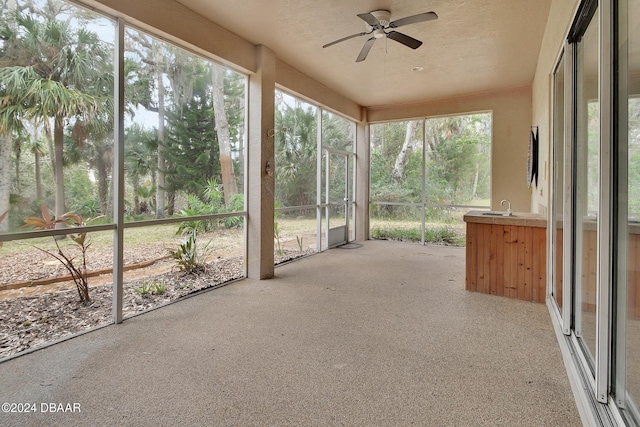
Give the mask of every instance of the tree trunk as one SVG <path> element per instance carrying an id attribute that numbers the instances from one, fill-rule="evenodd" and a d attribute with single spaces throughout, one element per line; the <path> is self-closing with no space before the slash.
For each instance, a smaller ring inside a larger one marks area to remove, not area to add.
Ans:
<path id="1" fill-rule="evenodd" d="M 49 157 L 49 166 L 55 181 L 55 153 L 52 135 L 51 134 L 50 122 L 48 119 L 44 121 L 44 128 L 47 145 Z"/>
<path id="2" fill-rule="evenodd" d="M 8 231 L 9 227 L 9 215 L 3 215 L 9 212 L 10 206 L 11 162 L 11 136 L 7 136 L 0 138 L 0 219 L 0 231 Z"/>
<path id="3" fill-rule="evenodd" d="M 108 205 L 109 188 L 108 181 L 108 175 L 107 166 L 103 159 L 99 159 L 97 163 L 98 181 L 98 185 L 99 201 L 100 205 L 101 213 L 106 216 L 110 216 Z"/>
<path id="4" fill-rule="evenodd" d="M 175 191 L 169 191 L 167 195 L 167 214 L 168 216 L 172 216 L 174 214 L 175 206 L 176 195 Z"/>
<path id="5" fill-rule="evenodd" d="M 475 199 L 477 194 L 477 190 L 479 178 L 479 173 L 480 165 L 478 161 L 476 164 L 476 170 L 474 180 L 472 195 L 472 198 Z"/>
<path id="6" fill-rule="evenodd" d="M 5 232 L 9 230 L 9 223 L 10 197 L 11 175 L 10 171 L 11 165 L 11 152 L 12 144 L 11 134 L 10 132 L 5 136 L 0 137 L 0 232 Z M 15 0 L 8 0 L 7 5 L 7 9 L 10 13 L 16 9 L 16 4 Z M 15 20 L 11 20 L 9 24 L 10 30 L 15 30 Z"/>
<path id="7" fill-rule="evenodd" d="M 34 166 L 36 193 L 36 200 L 39 204 L 43 199 L 42 177 L 41 168 L 42 153 L 40 149 L 39 136 L 39 128 L 36 124 L 34 127 L 33 144 L 31 146 L 31 150 L 34 155 Z"/>
<path id="8" fill-rule="evenodd" d="M 41 171 L 41 152 L 37 149 L 34 150 L 35 164 L 34 163 L 35 170 L 35 174 L 36 196 L 36 200 L 40 203 L 43 199 L 42 174 Z"/>
<path id="9" fill-rule="evenodd" d="M 20 140 L 16 139 L 14 140 L 15 154 L 15 171 L 16 193 L 21 195 L 21 176 L 20 172 L 21 156 L 22 145 Z"/>
<path id="10" fill-rule="evenodd" d="M 164 122 L 165 120 L 164 95 L 164 85 L 162 81 L 163 78 L 162 71 L 157 71 L 158 93 L 158 152 L 156 178 L 156 218 L 161 219 L 165 217 L 165 176 L 164 172 L 165 168 L 164 154 L 165 134 Z"/>
<path id="11" fill-rule="evenodd" d="M 64 137 L 64 125 L 63 118 L 59 116 L 56 116 L 54 126 L 54 138 L 55 164 L 55 168 L 54 172 L 56 189 L 55 194 L 55 218 L 58 219 L 64 215 L 65 211 L 64 171 L 63 167 Z M 58 223 L 56 228 L 63 228 L 62 223 Z"/>
<path id="12" fill-rule="evenodd" d="M 141 211 L 140 203 L 139 188 L 139 180 L 136 178 L 134 178 L 132 183 L 134 196 L 134 214 L 139 215 L 140 215 Z"/>
<path id="13" fill-rule="evenodd" d="M 409 121 L 407 124 L 407 128 L 403 145 L 396 159 L 395 165 L 392 174 L 392 178 L 395 183 L 399 183 L 404 175 L 404 170 L 407 162 L 409 158 L 413 151 L 414 145 L 414 137 L 417 121 Z"/>
<path id="14" fill-rule="evenodd" d="M 215 121 L 215 128 L 218 138 L 223 189 L 225 204 L 227 207 L 232 195 L 238 192 L 231 155 L 231 144 L 229 126 L 224 103 L 224 75 L 225 71 L 224 67 L 216 63 L 212 63 L 213 102 Z"/>

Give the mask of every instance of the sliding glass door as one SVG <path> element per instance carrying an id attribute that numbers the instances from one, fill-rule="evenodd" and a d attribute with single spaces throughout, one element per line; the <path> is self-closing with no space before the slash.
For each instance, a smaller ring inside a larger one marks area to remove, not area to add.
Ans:
<path id="1" fill-rule="evenodd" d="M 599 152 L 600 134 L 599 83 L 599 32 L 598 11 L 595 9 L 590 20 L 584 23 L 584 31 L 578 35 L 574 50 L 575 128 L 573 145 L 574 167 L 573 175 L 574 179 L 573 219 L 575 226 L 575 243 L 573 248 L 574 270 L 574 324 L 575 334 L 579 339 L 590 367 L 594 372 L 594 361 L 596 350 L 596 327 L 598 258 L 597 260 L 600 156 Z"/>
<path id="2" fill-rule="evenodd" d="M 640 423 L 640 413 L 637 406 L 640 401 L 640 0 L 620 0 L 618 4 L 617 25 L 618 36 L 620 41 L 618 53 L 620 67 L 616 84 L 618 96 L 617 109 L 617 141 L 614 168 L 617 174 L 616 209 L 616 248 L 619 254 L 616 266 L 616 286 L 618 298 L 616 306 L 616 316 L 617 326 L 615 368 L 615 386 L 616 402 L 630 423 Z"/>

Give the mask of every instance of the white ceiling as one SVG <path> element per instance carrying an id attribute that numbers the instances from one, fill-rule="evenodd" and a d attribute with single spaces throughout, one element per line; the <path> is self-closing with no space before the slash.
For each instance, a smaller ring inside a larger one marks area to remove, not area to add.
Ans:
<path id="1" fill-rule="evenodd" d="M 377 106 L 418 102 L 531 85 L 549 10 L 550 0 L 320 0 L 177 0 L 182 4 L 253 44 L 262 44 L 273 50 L 280 59 L 321 83 L 363 106 Z M 396 30 L 423 41 L 423 45 L 415 51 L 389 39 L 377 40 L 365 61 L 358 64 L 355 60 L 368 36 L 357 37 L 324 49 L 323 44 L 365 30 L 364 22 L 355 15 L 378 9 L 391 10 L 391 21 L 423 12 L 435 11 L 440 19 L 405 26 Z M 415 67 L 425 67 L 420 73 L 411 70 Z"/>

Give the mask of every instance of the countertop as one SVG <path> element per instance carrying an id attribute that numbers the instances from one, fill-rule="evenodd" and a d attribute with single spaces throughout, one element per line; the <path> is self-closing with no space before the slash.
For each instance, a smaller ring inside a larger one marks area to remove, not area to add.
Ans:
<path id="1" fill-rule="evenodd" d="M 469 223 L 490 224 L 525 226 L 547 228 L 547 219 L 536 213 L 526 213 L 514 212 L 512 216 L 485 215 L 486 211 L 473 210 L 468 212 L 464 216 L 464 221 Z M 502 213 L 502 211 L 492 211 L 490 212 Z"/>

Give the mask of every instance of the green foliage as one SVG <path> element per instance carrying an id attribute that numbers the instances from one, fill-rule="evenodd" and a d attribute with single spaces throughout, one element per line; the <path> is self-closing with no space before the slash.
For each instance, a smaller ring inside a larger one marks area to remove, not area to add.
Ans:
<path id="1" fill-rule="evenodd" d="M 348 151 L 353 151 L 353 123 L 346 119 L 331 113 L 327 111 L 323 111 L 322 118 L 322 145 L 326 147 L 330 147 L 341 150 Z"/>
<path id="2" fill-rule="evenodd" d="M 278 92 L 275 120 L 277 132 L 275 138 L 275 167 L 276 199 L 282 206 L 296 206 L 314 204 L 316 200 L 317 140 L 317 109 L 311 105 L 295 100 Z"/>
<path id="3" fill-rule="evenodd" d="M 41 15 L 37 8 L 26 13 L 5 13 L 0 20 L 0 31 L 3 41 L 1 48 L 2 66 L 0 70 L 0 96 L 3 100 L 0 110 L 0 132 L 8 131 L 14 134 L 23 129 L 37 129 L 42 131 L 43 123 L 53 124 L 53 145 L 63 156 L 56 155 L 52 162 L 60 166 L 68 166 L 79 158 L 77 154 L 82 150 L 85 155 L 85 161 L 95 167 L 98 173 L 99 196 L 101 201 L 105 201 L 108 185 L 105 170 L 110 160 L 104 141 L 113 126 L 113 72 L 112 49 L 94 32 L 84 25 L 74 25 L 68 15 L 74 13 L 65 11 L 66 19 L 58 19 L 52 9 Z M 65 203 L 64 187 L 57 187 L 57 210 Z M 56 173 L 55 182 L 64 182 L 64 177 L 60 174 L 61 168 L 55 168 Z"/>
<path id="4" fill-rule="evenodd" d="M 372 239 L 389 240 L 407 241 L 414 242 L 421 242 L 421 233 L 419 229 L 413 228 L 408 229 L 398 228 L 391 228 L 389 229 L 376 227 L 371 230 L 370 234 Z"/>
<path id="5" fill-rule="evenodd" d="M 281 245 L 280 237 L 281 238 L 278 220 L 280 213 L 276 210 L 274 210 L 274 237 L 276 245 L 275 246 L 276 254 L 280 256 L 284 256 L 284 251 Z M 275 204 L 275 209 L 278 209 L 280 207 L 278 201 Z"/>
<path id="6" fill-rule="evenodd" d="M 155 193 L 155 187 L 147 182 L 153 172 L 154 173 L 157 163 L 157 152 L 158 142 L 156 129 L 151 130 L 143 128 L 141 125 L 135 123 L 125 130 L 125 175 L 132 188 L 133 196 L 133 215 L 139 215 L 146 213 L 150 213 L 153 197 Z"/>
<path id="7" fill-rule="evenodd" d="M 427 138 L 423 141 L 423 132 L 415 132 L 413 145 L 416 147 L 406 160 L 404 171 L 401 180 L 395 181 L 391 176 L 403 145 L 409 122 L 394 122 L 372 126 L 371 139 L 371 200 L 375 201 L 420 203 L 422 191 L 422 146 L 426 150 L 425 179 L 427 203 L 454 204 L 464 204 L 471 201 L 490 197 L 491 153 L 491 116 L 487 114 L 470 115 L 430 119 L 426 120 L 424 133 Z M 401 207 L 389 206 L 387 214 L 393 216 L 395 211 L 402 211 Z"/>
<path id="8" fill-rule="evenodd" d="M 89 178 L 89 175 L 86 166 L 82 165 L 73 165 L 64 169 L 65 181 L 65 186 L 66 194 L 72 202 L 70 204 L 70 210 L 90 217 L 100 215 L 99 202 L 96 194 L 94 185 Z M 92 212 L 92 206 L 97 206 L 97 212 Z"/>
<path id="9" fill-rule="evenodd" d="M 149 281 L 142 282 L 142 286 L 138 287 L 134 286 L 133 289 L 135 292 L 142 296 L 155 295 L 160 295 L 165 293 L 166 289 L 166 282 L 163 280 L 160 281 L 153 280 Z"/>
<path id="10" fill-rule="evenodd" d="M 465 242 L 454 230 L 447 227 L 439 227 L 435 228 L 425 228 L 425 242 L 432 243 L 442 244 L 454 246 L 464 246 Z"/>
<path id="11" fill-rule="evenodd" d="M 215 179 L 210 179 L 204 192 L 204 200 L 195 195 L 187 195 L 188 203 L 187 207 L 181 210 L 178 215 L 186 217 L 201 215 L 208 215 L 244 211 L 244 195 L 239 193 L 233 194 L 230 199 L 229 206 L 224 207 L 224 199 L 221 186 L 217 183 Z M 205 232 L 213 230 L 220 225 L 226 228 L 236 228 L 243 224 L 243 216 L 234 216 L 220 219 L 196 220 L 189 220 L 180 223 L 176 234 L 186 234 L 194 231 L 201 232 Z"/>
<path id="12" fill-rule="evenodd" d="M 183 217 L 188 217 L 213 214 L 217 213 L 217 206 L 204 202 L 194 195 L 188 195 L 188 206 L 181 210 L 177 215 Z M 176 234 L 185 235 L 194 232 L 199 232 L 203 233 L 215 229 L 215 220 L 188 220 L 180 223 Z"/>
<path id="13" fill-rule="evenodd" d="M 371 238 L 383 240 L 394 240 L 412 242 L 421 242 L 421 234 L 420 229 L 414 228 L 384 228 L 376 227 L 371 230 Z M 431 243 L 455 246 L 464 246 L 464 240 L 453 230 L 446 227 L 438 227 L 434 228 L 425 228 L 425 243 Z"/>
<path id="14" fill-rule="evenodd" d="M 210 180 L 221 175 L 220 158 L 220 153 L 217 134 L 215 130 L 216 125 L 212 103 L 212 94 L 208 85 L 211 81 L 210 72 L 202 60 L 194 60 L 189 64 L 193 69 L 193 95 L 183 103 L 174 105 L 167 116 L 168 120 L 169 137 L 164 144 L 164 152 L 167 168 L 164 172 L 168 191 L 184 191 L 203 199 Z"/>
<path id="15" fill-rule="evenodd" d="M 244 210 L 244 194 L 237 193 L 232 195 L 229 204 L 226 209 L 226 212 L 240 212 Z M 235 216 L 231 217 L 227 217 L 222 220 L 225 228 L 236 228 L 242 226 L 244 221 L 242 216 Z"/>
<path id="16" fill-rule="evenodd" d="M 210 241 L 202 248 L 198 248 L 197 237 L 197 231 L 193 230 L 186 237 L 182 239 L 177 249 L 175 250 L 169 250 L 172 257 L 176 262 L 179 269 L 186 274 L 198 274 L 203 273 L 206 269 L 206 257 L 209 251 L 208 249 Z"/>
<path id="17" fill-rule="evenodd" d="M 300 236 L 296 235 L 296 239 L 299 249 L 300 253 L 304 252 L 303 251 L 303 236 Z"/>

